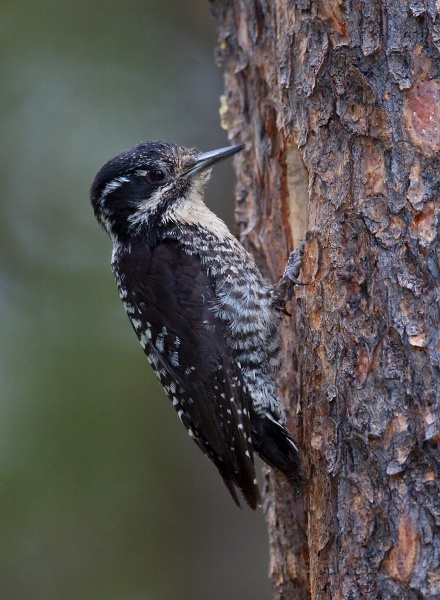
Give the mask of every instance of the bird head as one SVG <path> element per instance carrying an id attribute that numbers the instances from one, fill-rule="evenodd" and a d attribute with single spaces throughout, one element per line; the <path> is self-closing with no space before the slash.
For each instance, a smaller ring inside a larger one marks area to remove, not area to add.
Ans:
<path id="1" fill-rule="evenodd" d="M 242 149 L 244 145 L 237 145 L 204 153 L 165 142 L 155 141 L 153 142 L 142 142 L 107 162 L 97 174 L 91 188 L 90 196 L 96 218 L 114 241 L 131 237 L 141 230 L 143 226 L 154 226 L 172 219 L 174 211 L 180 204 L 202 199 L 201 191 L 204 183 L 209 179 L 211 168 L 215 163 L 231 156 Z"/>

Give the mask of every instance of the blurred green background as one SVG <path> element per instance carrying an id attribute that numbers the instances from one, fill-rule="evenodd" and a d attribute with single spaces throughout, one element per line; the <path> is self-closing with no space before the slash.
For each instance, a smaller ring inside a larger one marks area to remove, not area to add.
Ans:
<path id="1" fill-rule="evenodd" d="M 226 135 L 219 127 L 218 109 L 223 79 L 213 60 L 216 33 L 207 0 L 73 1 L 3 1 L 0 8 L 1 80 L 0 335 L 0 598 L 8 600 L 248 600 L 268 599 L 266 527 L 261 514 L 237 510 L 215 470 L 191 442 L 152 373 L 124 313 L 110 270 L 110 243 L 96 223 L 88 200 L 88 189 L 96 172 L 106 160 L 143 139 L 161 139 L 208 150 L 228 144 Z M 208 204 L 230 223 L 233 215 L 233 175 L 230 163 L 218 166 L 208 189 Z"/>

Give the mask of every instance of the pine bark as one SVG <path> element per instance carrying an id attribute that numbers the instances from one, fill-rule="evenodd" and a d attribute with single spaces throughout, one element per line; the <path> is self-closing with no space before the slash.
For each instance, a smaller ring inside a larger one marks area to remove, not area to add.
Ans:
<path id="1" fill-rule="evenodd" d="M 222 121 L 233 143 L 246 142 L 246 151 L 237 157 L 237 220 L 240 237 L 272 281 L 278 281 L 290 251 L 308 230 L 301 279 L 311 285 L 298 288 L 290 309 L 294 316 L 284 324 L 285 367 L 280 375 L 280 390 L 289 413 L 289 423 L 301 447 L 305 483 L 303 496 L 297 499 L 281 475 L 267 471 L 264 508 L 269 528 L 273 599 L 440 599 L 440 427 L 439 240 L 438 236 L 440 181 L 440 5 L 433 0 L 361 0 L 357 3 L 328 0 L 210 0 L 220 33 L 216 59 L 224 70 L 225 92 L 221 106 Z"/>

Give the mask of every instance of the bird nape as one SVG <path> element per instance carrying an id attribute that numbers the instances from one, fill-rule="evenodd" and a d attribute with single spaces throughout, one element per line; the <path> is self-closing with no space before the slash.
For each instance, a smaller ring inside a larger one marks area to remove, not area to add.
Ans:
<path id="1" fill-rule="evenodd" d="M 274 375 L 280 367 L 280 320 L 299 273 L 303 246 L 292 254 L 282 279 L 274 286 L 265 281 L 253 259 L 218 217 L 207 208 L 203 200 L 203 187 L 209 178 L 211 166 L 243 149 L 242 144 L 205 153 L 163 142 L 142 142 L 106 163 L 96 176 L 91 189 L 91 200 L 96 217 L 113 241 L 112 268 L 122 301 L 133 328 L 148 359 L 190 436 L 218 469 L 236 504 L 240 506 L 240 492 L 253 510 L 262 504 L 254 468 L 254 451 L 271 467 L 280 470 L 297 488 L 301 481 L 299 451 L 286 426 L 285 412 L 278 398 Z"/>

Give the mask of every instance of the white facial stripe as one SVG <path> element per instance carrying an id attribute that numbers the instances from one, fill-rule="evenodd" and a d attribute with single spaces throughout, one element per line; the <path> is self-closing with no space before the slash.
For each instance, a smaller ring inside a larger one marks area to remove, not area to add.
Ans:
<path id="1" fill-rule="evenodd" d="M 209 178 L 211 172 L 207 172 L 193 181 L 185 197 L 176 200 L 168 207 L 163 216 L 162 223 L 182 223 L 204 227 L 209 230 L 214 230 L 219 234 L 229 237 L 233 237 L 225 223 L 207 208 L 203 200 L 203 186 Z M 152 193 L 149 199 L 140 202 L 134 214 L 129 217 L 129 221 L 131 225 L 140 225 L 148 220 L 150 214 L 156 210 L 164 200 L 171 190 L 174 184 L 171 182 L 168 184 L 160 187 Z M 111 192 L 120 187 L 125 183 L 129 181 L 127 177 L 119 177 L 108 183 L 101 196 L 101 201 Z M 145 171 L 137 170 L 136 175 L 143 175 Z"/>
<path id="2" fill-rule="evenodd" d="M 128 183 L 129 181 L 128 177 L 120 176 L 108 183 L 104 189 L 100 197 L 100 201 L 102 204 L 102 202 L 105 198 L 105 197 L 115 190 L 121 187 L 124 183 Z"/>
<path id="3" fill-rule="evenodd" d="M 152 194 L 148 200 L 145 200 L 139 204 L 137 209 L 135 213 L 129 218 L 129 222 L 134 225 L 141 223 L 147 220 L 150 213 L 163 201 L 163 197 L 171 187 L 172 183 L 167 185 L 159 188 Z"/>

